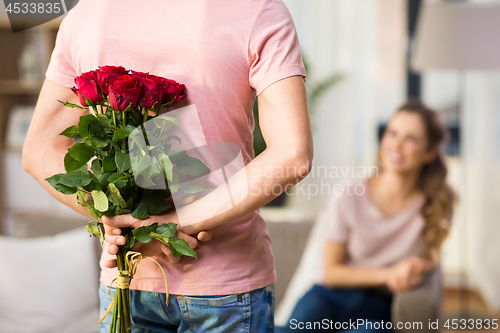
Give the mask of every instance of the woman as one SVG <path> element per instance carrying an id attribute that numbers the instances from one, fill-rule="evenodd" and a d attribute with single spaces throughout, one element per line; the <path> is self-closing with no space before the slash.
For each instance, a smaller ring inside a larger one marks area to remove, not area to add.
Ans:
<path id="1" fill-rule="evenodd" d="M 420 285 L 425 275 L 436 267 L 439 259 L 439 249 L 449 229 L 449 219 L 452 213 L 454 196 L 446 182 L 447 171 L 442 150 L 448 132 L 436 113 L 418 101 L 410 101 L 400 107 L 389 123 L 382 140 L 378 157 L 379 175 L 356 184 L 356 192 L 346 187 L 341 195 L 335 196 L 329 207 L 324 280 L 322 285 L 315 285 L 296 305 L 286 328 L 278 328 L 278 332 L 314 329 L 318 331 L 335 330 L 369 329 L 375 325 L 357 327 L 340 324 L 361 319 L 380 324 L 389 322 L 392 294 L 412 289 Z M 388 327 L 376 325 L 377 330 Z M 359 184 L 363 185 L 365 191 L 360 191 Z"/>

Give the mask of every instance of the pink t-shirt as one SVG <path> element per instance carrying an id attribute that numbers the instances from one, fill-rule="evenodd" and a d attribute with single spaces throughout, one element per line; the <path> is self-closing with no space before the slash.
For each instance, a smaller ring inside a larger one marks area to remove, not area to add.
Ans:
<path id="1" fill-rule="evenodd" d="M 146 2 L 134 0 L 81 0 L 62 22 L 46 77 L 57 84 L 67 87 L 73 86 L 75 76 L 103 65 L 120 65 L 133 70 L 147 72 L 176 80 L 186 85 L 187 99 L 175 107 L 195 104 L 207 142 L 228 142 L 236 144 L 241 148 L 245 165 L 253 158 L 253 134 L 254 122 L 252 110 L 255 97 L 271 84 L 291 76 L 306 76 L 295 29 L 291 16 L 281 0 L 182 0 L 151 0 Z M 161 263 L 167 275 L 170 293 L 192 295 L 219 295 L 246 292 L 272 284 L 276 279 L 271 243 L 266 223 L 257 211 L 244 217 L 213 229 L 213 238 L 207 242 L 201 242 L 197 249 L 198 259 L 183 257 L 177 264 Z M 151 260 L 143 260 L 130 288 L 164 293 L 164 281 L 159 269 Z M 103 262 L 110 258 L 104 250 L 101 260 L 101 281 L 109 285 L 117 272 L 104 267 Z"/>
<path id="2" fill-rule="evenodd" d="M 342 187 L 343 191 L 337 190 L 338 195 L 333 196 L 327 208 L 327 239 L 334 242 L 347 243 L 347 254 L 346 263 L 353 266 L 366 267 L 380 267 L 392 265 L 406 258 L 421 255 L 425 247 L 424 240 L 422 233 L 424 222 L 420 210 L 424 202 L 424 197 L 419 198 L 411 207 L 393 216 L 388 216 L 379 209 L 371 198 L 366 185 L 366 179 Z"/>

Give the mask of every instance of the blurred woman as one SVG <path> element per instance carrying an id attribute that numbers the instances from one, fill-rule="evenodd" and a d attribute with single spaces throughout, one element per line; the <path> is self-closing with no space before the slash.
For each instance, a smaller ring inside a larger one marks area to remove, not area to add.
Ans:
<path id="1" fill-rule="evenodd" d="M 446 182 L 447 168 L 444 159 L 444 146 L 447 136 L 447 131 L 438 114 L 418 101 L 410 101 L 399 108 L 388 124 L 381 143 L 378 158 L 379 176 L 363 180 L 351 186 L 344 185 L 343 194 L 334 196 L 328 207 L 328 227 L 325 231 L 327 239 L 325 258 L 325 271 L 323 283 L 312 287 L 297 304 L 286 326 L 277 328 L 277 332 L 357 330 L 346 324 L 361 319 L 370 321 L 372 325 L 363 326 L 364 330 L 383 330 L 390 321 L 392 295 L 412 289 L 420 285 L 427 273 L 435 269 L 438 263 L 440 247 L 448 232 L 454 199 L 453 192 Z"/>

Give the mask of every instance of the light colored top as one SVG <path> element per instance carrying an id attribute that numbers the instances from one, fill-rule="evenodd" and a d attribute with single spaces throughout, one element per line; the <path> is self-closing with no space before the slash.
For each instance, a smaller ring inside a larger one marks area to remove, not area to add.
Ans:
<path id="1" fill-rule="evenodd" d="M 150 73 L 173 79 L 186 85 L 187 99 L 177 106 L 196 105 L 207 142 L 230 142 L 240 146 L 245 164 L 253 158 L 252 135 L 254 124 L 252 109 L 255 96 L 272 84 L 287 77 L 305 74 L 294 24 L 286 7 L 281 0 L 182 0 L 151 0 L 146 2 L 134 0 L 81 0 L 62 22 L 46 77 L 59 85 L 71 87 L 75 76 L 103 65 L 120 65 L 126 68 Z M 170 293 L 192 295 L 219 295 L 246 292 L 272 284 L 276 279 L 271 243 L 266 223 L 257 211 L 244 217 L 213 229 L 213 238 L 207 242 L 201 242 L 197 249 L 198 259 L 184 257 L 176 264 L 161 262 L 169 282 Z M 143 260 L 130 288 L 164 293 L 164 283 L 159 269 L 151 260 Z M 101 281 L 109 285 L 116 276 L 116 269 L 108 269 L 102 264 L 111 257 L 104 251 L 101 261 Z"/>
<path id="2" fill-rule="evenodd" d="M 424 240 L 422 233 L 424 221 L 420 211 L 424 202 L 424 196 L 420 197 L 412 206 L 399 213 L 389 217 L 379 209 L 371 198 L 366 184 L 366 180 L 362 180 L 348 186 L 344 184 L 342 194 L 339 189 L 333 196 L 327 208 L 327 222 L 327 240 L 335 242 L 345 243 L 347 247 L 346 265 L 362 267 L 378 267 L 389 266 L 409 257 L 421 255 L 425 247 Z"/>

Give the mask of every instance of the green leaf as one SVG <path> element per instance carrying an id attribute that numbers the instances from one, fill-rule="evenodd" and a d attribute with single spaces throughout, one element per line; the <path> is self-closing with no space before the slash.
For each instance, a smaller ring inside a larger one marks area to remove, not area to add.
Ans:
<path id="1" fill-rule="evenodd" d="M 169 184 L 169 189 L 172 194 L 176 193 L 179 189 L 179 182 L 178 173 L 174 173 L 172 178 L 173 178 L 171 182 Z"/>
<path id="2" fill-rule="evenodd" d="M 188 156 L 187 158 L 183 160 L 180 164 L 177 165 L 177 169 L 182 173 L 186 175 L 192 176 L 194 177 L 199 176 L 211 170 L 202 162 L 202 161 L 197 158 L 190 157 Z"/>
<path id="3" fill-rule="evenodd" d="M 109 182 L 108 183 L 108 178 L 112 175 L 114 174 L 111 172 L 107 172 L 109 173 L 104 173 L 100 179 L 99 182 L 103 188 L 104 187 L 107 186 Z"/>
<path id="4" fill-rule="evenodd" d="M 90 192 L 94 191 L 98 191 L 102 190 L 102 186 L 100 184 L 97 180 L 93 179 L 91 183 L 83 187 L 86 191 Z"/>
<path id="5" fill-rule="evenodd" d="M 67 128 L 62 132 L 58 135 L 62 135 L 65 136 L 69 138 L 75 138 L 78 134 L 78 127 L 75 125 L 74 125 Z"/>
<path id="6" fill-rule="evenodd" d="M 111 124 L 111 120 L 107 115 L 101 114 L 99 114 L 95 117 L 97 117 L 98 121 L 102 124 L 105 129 L 109 127 L 110 129 Z"/>
<path id="7" fill-rule="evenodd" d="M 59 100 L 57 101 L 59 102 L 66 106 L 71 108 L 86 109 L 86 108 L 79 105 L 74 104 L 69 102 L 63 102 Z"/>
<path id="8" fill-rule="evenodd" d="M 68 173 L 72 172 L 81 168 L 87 165 L 87 161 L 78 161 L 73 158 L 69 152 L 65 155 L 64 159 L 64 163 L 65 171 Z"/>
<path id="9" fill-rule="evenodd" d="M 156 230 L 157 233 L 164 237 L 170 237 L 174 236 L 177 228 L 177 224 L 173 223 L 167 223 L 163 224 L 160 224 Z"/>
<path id="10" fill-rule="evenodd" d="M 145 177 L 152 177 L 157 175 L 160 174 L 161 170 L 161 166 L 159 161 L 155 158 L 148 155 L 146 155 L 141 157 L 138 163 L 134 165 L 134 172 L 142 175 Z"/>
<path id="11" fill-rule="evenodd" d="M 116 166 L 113 155 L 111 154 L 110 154 L 106 156 L 103 161 L 103 169 L 105 173 L 110 172 L 112 172 L 116 170 Z"/>
<path id="12" fill-rule="evenodd" d="M 121 195 L 119 189 L 112 183 L 108 185 L 109 196 L 108 197 L 110 202 L 114 204 L 115 206 L 119 206 L 121 208 L 125 207 L 127 203 L 125 201 Z"/>
<path id="13" fill-rule="evenodd" d="M 133 205 L 134 198 L 132 197 L 130 197 L 127 201 L 126 206 L 125 204 L 124 208 L 131 208 Z M 124 193 L 125 196 L 128 193 Z"/>
<path id="14" fill-rule="evenodd" d="M 92 137 L 99 136 L 101 137 L 106 135 L 106 133 L 103 126 L 99 120 L 98 119 L 94 119 L 96 120 L 89 121 L 88 126 L 89 124 L 89 132 Z"/>
<path id="15" fill-rule="evenodd" d="M 71 172 L 61 176 L 57 183 L 60 184 L 71 187 L 83 187 L 89 184 L 94 179 L 91 173 L 78 170 Z"/>
<path id="16" fill-rule="evenodd" d="M 79 204 L 86 208 L 90 215 L 94 217 L 96 219 L 100 219 L 102 216 L 102 214 L 98 211 L 95 209 L 93 204 L 89 202 L 82 202 Z"/>
<path id="17" fill-rule="evenodd" d="M 128 182 L 128 178 L 125 177 L 127 176 L 121 173 L 114 173 L 109 177 L 107 181 L 110 183 L 112 183 L 118 188 L 123 188 Z"/>
<path id="18" fill-rule="evenodd" d="M 101 160 L 96 158 L 92 161 L 91 166 L 93 173 L 97 178 L 101 178 L 103 174 L 103 171 L 102 164 Z"/>
<path id="19" fill-rule="evenodd" d="M 116 215 L 121 215 L 128 214 L 132 213 L 132 210 L 125 208 L 119 208 Z"/>
<path id="20" fill-rule="evenodd" d="M 148 212 L 148 213 L 153 215 L 161 213 L 170 208 L 170 206 L 163 197 L 157 194 L 152 194 L 145 196 L 141 201 L 141 203 L 143 203 L 147 206 Z"/>
<path id="21" fill-rule="evenodd" d="M 109 207 L 108 199 L 105 193 L 101 190 L 97 191 L 95 190 L 91 192 L 91 194 L 94 202 L 94 206 L 98 211 L 103 212 L 107 211 Z"/>
<path id="22" fill-rule="evenodd" d="M 172 255 L 175 257 L 180 257 L 182 254 L 177 251 L 174 247 L 174 246 L 170 247 L 169 246 L 171 253 L 172 251 Z"/>
<path id="23" fill-rule="evenodd" d="M 179 164 L 187 158 L 188 158 L 188 156 L 185 151 L 186 150 L 181 150 L 183 151 L 178 151 L 172 152 L 169 156 L 172 163 L 177 164 L 175 165 Z"/>
<path id="24" fill-rule="evenodd" d="M 157 184 L 153 181 L 152 177 L 146 177 L 140 174 L 134 176 L 137 177 L 137 183 L 141 185 L 139 186 L 143 188 L 149 188 L 157 186 L 155 185 Z"/>
<path id="25" fill-rule="evenodd" d="M 148 211 L 148 207 L 142 202 L 140 202 L 136 208 L 132 213 L 131 215 L 135 218 L 141 219 L 145 219 L 149 217 Z"/>
<path id="26" fill-rule="evenodd" d="M 104 148 L 111 142 L 106 137 L 100 136 L 90 136 L 90 139 L 93 144 L 91 145 L 98 148 Z"/>
<path id="27" fill-rule="evenodd" d="M 131 248 L 135 245 L 136 241 L 136 237 L 133 235 L 129 238 L 130 237 L 126 237 L 126 243 L 125 245 L 127 248 Z"/>
<path id="28" fill-rule="evenodd" d="M 85 228 L 92 236 L 100 238 L 102 243 L 104 242 L 104 227 L 101 222 L 96 225 L 89 223 Z"/>
<path id="29" fill-rule="evenodd" d="M 197 185 L 192 185 L 194 186 L 188 186 L 180 190 L 184 193 L 187 194 L 193 194 L 206 191 L 208 190 L 204 188 Z"/>
<path id="30" fill-rule="evenodd" d="M 175 135 L 167 135 L 164 137 L 161 138 L 167 138 L 169 140 L 173 139 L 177 141 L 180 144 L 182 144 L 181 138 Z"/>
<path id="31" fill-rule="evenodd" d="M 165 179 L 172 181 L 173 171 L 173 164 L 170 159 L 166 154 L 162 153 L 158 155 L 158 158 L 161 164 Z"/>
<path id="32" fill-rule="evenodd" d="M 180 122 L 180 120 L 172 117 L 166 116 L 160 116 L 162 117 L 153 118 L 152 120 L 155 126 L 161 130 L 161 133 L 165 132 L 170 128 L 176 125 Z"/>
<path id="33" fill-rule="evenodd" d="M 80 205 L 83 202 L 88 202 L 89 200 L 87 192 L 82 189 L 83 188 L 78 188 L 76 194 L 77 203 Z"/>
<path id="34" fill-rule="evenodd" d="M 80 161 L 87 163 L 94 155 L 95 154 L 95 150 L 91 147 L 90 147 L 83 143 L 77 143 L 68 149 L 68 151 L 75 160 Z"/>
<path id="35" fill-rule="evenodd" d="M 125 127 L 117 129 L 114 134 L 113 136 L 113 140 L 124 139 L 128 137 L 135 129 L 136 128 L 130 125 L 126 125 Z"/>
<path id="36" fill-rule="evenodd" d="M 116 150 L 121 150 L 122 148 L 118 142 L 111 140 L 110 139 L 109 144 L 111 144 L 112 147 L 116 148 Z"/>
<path id="37" fill-rule="evenodd" d="M 78 129 L 79 135 L 83 137 L 87 137 L 89 134 L 89 124 L 92 120 L 93 121 L 98 119 L 94 116 L 90 114 L 79 117 Z"/>
<path id="38" fill-rule="evenodd" d="M 171 237 L 169 240 L 169 245 L 170 249 L 174 248 L 177 252 L 183 255 L 190 256 L 196 258 L 197 258 L 197 256 L 196 252 L 191 249 L 186 241 L 175 237 Z M 175 256 L 174 252 L 172 251 L 174 255 Z"/>
<path id="39" fill-rule="evenodd" d="M 118 151 L 115 156 L 115 161 L 119 171 L 121 172 L 125 172 L 129 170 L 131 168 L 131 164 L 130 157 L 128 153 L 124 153 L 120 151 Z"/>
<path id="40" fill-rule="evenodd" d="M 147 243 L 151 242 L 154 238 L 154 237 L 150 235 L 150 234 L 155 232 L 158 226 L 158 223 L 155 223 L 149 226 L 145 226 L 137 228 L 132 231 L 134 235 L 136 238 L 136 240 L 142 243 Z"/>
<path id="41" fill-rule="evenodd" d="M 65 174 L 57 174 L 53 176 L 45 179 L 53 188 L 62 193 L 67 195 L 76 193 L 77 189 L 78 188 L 73 187 L 69 187 L 61 184 L 57 184 L 58 180 Z"/>

